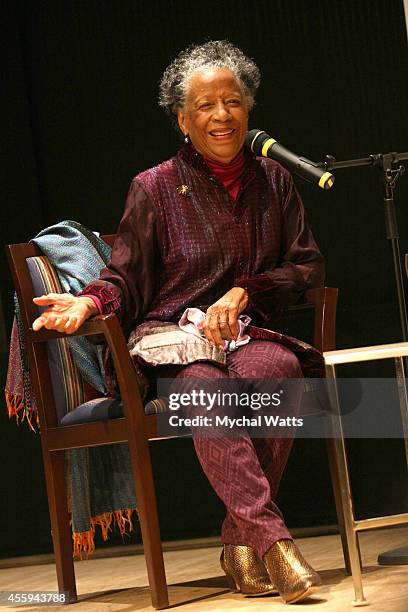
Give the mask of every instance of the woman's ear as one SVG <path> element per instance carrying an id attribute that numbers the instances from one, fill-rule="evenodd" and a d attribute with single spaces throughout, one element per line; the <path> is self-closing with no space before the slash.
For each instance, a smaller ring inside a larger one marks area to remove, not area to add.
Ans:
<path id="1" fill-rule="evenodd" d="M 182 132 L 184 136 L 188 135 L 188 129 L 186 123 L 186 119 L 185 115 L 181 109 L 177 109 L 177 118 L 179 127 Z"/>

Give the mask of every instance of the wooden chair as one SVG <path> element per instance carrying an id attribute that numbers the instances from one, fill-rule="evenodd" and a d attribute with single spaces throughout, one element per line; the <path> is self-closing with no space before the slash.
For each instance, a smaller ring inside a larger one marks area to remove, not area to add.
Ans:
<path id="1" fill-rule="evenodd" d="M 32 322 L 38 315 L 37 307 L 33 303 L 34 291 L 27 259 L 43 255 L 33 243 L 9 245 L 7 252 L 20 306 L 34 390 L 38 401 L 39 421 L 48 500 L 59 590 L 69 592 L 69 602 L 76 602 L 77 595 L 72 550 L 72 539 L 67 502 L 65 472 L 65 450 L 70 449 L 127 442 L 129 446 L 135 487 L 137 493 L 138 509 L 152 603 L 156 609 L 166 608 L 169 604 L 162 550 L 155 490 L 148 442 L 157 438 L 157 416 L 146 415 L 124 336 L 116 315 L 97 316 L 87 322 L 76 332 L 76 336 L 98 335 L 102 334 L 111 351 L 124 409 L 124 417 L 102 421 L 59 427 L 46 347 L 47 341 L 66 338 L 65 334 L 43 329 L 38 332 L 32 331 Z M 314 308 L 314 343 L 319 350 L 326 351 L 335 349 L 335 320 L 338 289 L 322 288 L 309 291 L 306 297 L 307 303 L 294 307 L 293 312 Z M 332 442 L 328 439 L 328 450 L 335 498 L 347 569 L 349 564 L 335 458 Z M 112 244 L 115 236 L 104 236 L 105 242 Z"/>

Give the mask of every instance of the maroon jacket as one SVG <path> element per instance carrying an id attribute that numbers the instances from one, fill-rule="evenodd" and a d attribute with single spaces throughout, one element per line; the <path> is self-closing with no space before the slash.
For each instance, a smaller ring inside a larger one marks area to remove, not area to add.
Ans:
<path id="1" fill-rule="evenodd" d="M 240 193 L 235 201 L 211 173 L 203 158 L 190 144 L 182 147 L 175 157 L 138 175 L 132 182 L 109 266 L 101 271 L 100 279 L 87 286 L 82 293 L 94 295 L 100 299 L 104 313 L 117 311 L 126 333 L 144 320 L 177 321 L 186 307 L 205 308 L 213 303 L 234 286 L 244 287 L 249 295 L 248 313 L 262 324 L 283 309 L 296 303 L 307 289 L 322 285 L 324 276 L 324 261 L 307 224 L 303 205 L 289 173 L 277 163 L 268 159 L 258 160 L 248 153 L 242 177 Z"/>

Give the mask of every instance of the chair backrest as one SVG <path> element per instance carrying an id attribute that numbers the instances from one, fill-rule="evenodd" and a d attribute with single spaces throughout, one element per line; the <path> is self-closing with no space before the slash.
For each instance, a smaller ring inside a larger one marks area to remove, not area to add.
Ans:
<path id="1" fill-rule="evenodd" d="M 40 315 L 40 309 L 32 302 L 33 298 L 48 293 L 62 293 L 63 291 L 57 275 L 51 263 L 33 243 L 8 246 L 8 252 L 15 286 L 20 308 L 20 312 L 25 335 L 25 344 L 30 366 L 31 380 L 38 409 L 40 425 L 46 423 L 50 426 L 55 426 L 66 413 L 84 401 L 84 391 L 83 380 L 72 358 L 67 339 L 51 340 L 40 346 L 34 346 L 30 338 L 30 330 L 33 320 Z M 49 398 L 45 403 L 44 398 Z M 52 410 L 49 409 L 52 402 Z"/>
<path id="2" fill-rule="evenodd" d="M 59 423 L 65 414 L 84 402 L 85 398 L 83 379 L 76 366 L 70 350 L 68 340 L 64 339 L 51 340 L 46 343 L 48 362 L 56 407 L 58 421 Z M 35 256 L 27 259 L 27 265 L 29 270 L 33 288 L 32 298 L 50 293 L 62 293 L 63 291 L 57 275 L 48 258 L 44 256 Z M 38 308 L 39 314 L 43 309 Z"/>
<path id="3" fill-rule="evenodd" d="M 22 322 L 26 338 L 26 349 L 30 364 L 30 369 L 33 388 L 38 404 L 40 426 L 56 426 L 66 414 L 85 401 L 85 384 L 72 356 L 69 347 L 69 341 L 65 338 L 48 341 L 42 345 L 30 341 L 30 332 L 34 319 L 39 316 L 40 310 L 33 302 L 33 298 L 50 292 L 57 293 L 63 292 L 58 276 L 48 258 L 44 256 L 39 248 L 34 243 L 24 243 L 8 246 L 8 256 L 19 303 Z M 102 237 L 109 246 L 113 244 L 116 235 L 108 235 Z"/>

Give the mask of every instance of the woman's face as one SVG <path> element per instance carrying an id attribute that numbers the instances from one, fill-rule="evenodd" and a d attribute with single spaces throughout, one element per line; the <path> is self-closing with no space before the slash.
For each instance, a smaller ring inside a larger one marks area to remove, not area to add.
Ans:
<path id="1" fill-rule="evenodd" d="M 185 105 L 182 109 L 178 109 L 178 120 L 180 128 L 184 134 L 188 135 L 196 150 L 204 156 L 213 160 L 223 163 L 228 163 L 235 158 L 243 146 L 247 130 L 248 112 L 247 103 L 240 86 L 232 72 L 225 68 L 206 69 L 193 75 L 189 81 Z"/>

